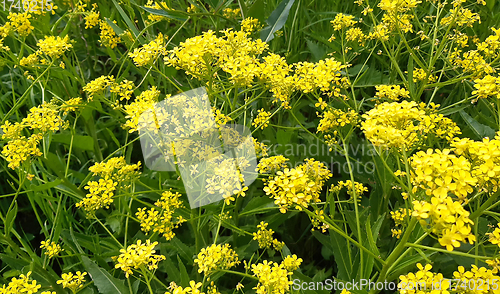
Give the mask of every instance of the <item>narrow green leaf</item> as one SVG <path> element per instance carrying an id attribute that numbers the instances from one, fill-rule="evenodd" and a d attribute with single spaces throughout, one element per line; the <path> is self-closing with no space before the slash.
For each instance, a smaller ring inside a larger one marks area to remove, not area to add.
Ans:
<path id="1" fill-rule="evenodd" d="M 5 220 L 5 225 L 4 229 L 5 233 L 5 236 L 9 236 L 10 234 L 10 232 L 14 224 L 14 221 L 17 215 L 18 209 L 18 207 L 17 202 L 15 202 L 13 207 L 7 214 Z"/>
<path id="2" fill-rule="evenodd" d="M 182 21 L 186 21 L 187 19 L 186 15 L 185 14 L 178 11 L 168 11 L 150 8 L 142 6 L 139 6 L 143 9 L 148 12 L 152 14 L 164 16 L 171 19 Z"/>
<path id="3" fill-rule="evenodd" d="M 353 273 L 353 259 L 350 254 L 349 245 L 348 241 L 337 233 L 330 229 L 330 243 L 332 247 L 334 257 L 338 270 L 337 278 L 343 280 L 351 280 L 355 273 Z"/>
<path id="4" fill-rule="evenodd" d="M 89 136 L 79 135 L 74 135 L 73 138 L 73 147 L 78 148 L 84 150 L 89 150 L 89 151 L 93 150 L 94 144 L 93 138 Z M 60 134 L 53 134 L 52 137 L 52 141 L 60 143 L 63 143 L 69 146 L 71 143 L 71 134 L 67 133 L 64 133 Z"/>
<path id="5" fill-rule="evenodd" d="M 286 22 L 291 8 L 295 0 L 283 0 L 278 6 L 271 14 L 267 21 L 268 26 L 261 31 L 261 37 L 262 41 L 267 42 L 271 41 L 274 37 L 274 33 L 279 30 L 284 26 Z"/>
<path id="6" fill-rule="evenodd" d="M 139 32 L 129 17 L 121 7 L 115 0 L 112 0 L 115 6 L 122 17 L 129 28 L 133 33 L 135 37 L 137 37 L 139 36 Z M 109 24 L 109 21 L 108 22 Z"/>
<path id="7" fill-rule="evenodd" d="M 129 294 L 129 292 L 123 281 L 113 277 L 105 270 L 96 265 L 92 260 L 85 256 L 82 256 L 82 261 L 87 271 L 98 289 L 99 293 L 104 294 Z"/>
<path id="8" fill-rule="evenodd" d="M 482 139 L 486 137 L 492 138 L 495 136 L 495 132 L 493 129 L 486 125 L 480 123 L 473 118 L 464 111 L 462 110 L 458 112 L 460 113 L 460 114 L 467 124 L 478 137 L 478 139 Z"/>
<path id="9" fill-rule="evenodd" d="M 486 2 L 487 6 L 490 11 L 490 12 L 494 10 L 493 9 L 495 5 L 495 0 L 486 0 Z"/>
<path id="10" fill-rule="evenodd" d="M 49 189 L 57 186 L 62 183 L 62 180 L 58 179 L 54 180 L 54 181 L 46 183 L 47 184 L 37 185 L 31 184 L 30 187 L 31 190 L 36 191 L 41 191 Z"/>
<path id="11" fill-rule="evenodd" d="M 178 265 L 179 266 L 180 278 L 181 285 L 185 287 L 189 285 L 189 283 L 190 279 L 186 269 L 182 261 L 179 256 L 180 255 L 177 255 Z"/>

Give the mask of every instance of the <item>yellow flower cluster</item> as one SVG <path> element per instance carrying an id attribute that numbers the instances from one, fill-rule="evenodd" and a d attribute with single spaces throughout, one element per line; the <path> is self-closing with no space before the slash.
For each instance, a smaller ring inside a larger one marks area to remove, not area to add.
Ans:
<path id="1" fill-rule="evenodd" d="M 439 138 L 445 138 L 449 141 L 457 134 L 461 133 L 459 128 L 454 122 L 440 114 L 438 114 L 436 109 L 439 105 L 432 104 L 429 108 L 425 108 L 425 104 L 418 105 L 415 101 L 403 101 L 390 103 L 386 102 L 378 105 L 366 113 L 362 117 L 366 119 L 361 125 L 365 135 L 373 145 L 388 148 L 409 149 L 418 146 L 420 142 L 432 134 Z"/>
<path id="2" fill-rule="evenodd" d="M 245 31 L 236 32 L 229 29 L 222 31 L 223 37 L 217 37 L 213 31 L 204 32 L 201 36 L 190 38 L 169 52 L 165 58 L 165 63 L 176 68 L 185 70 L 187 74 L 202 80 L 210 80 L 216 75 L 219 68 L 229 76 L 229 80 L 234 84 L 248 87 L 259 81 L 263 83 L 273 95 L 276 101 L 280 101 L 285 108 L 289 108 L 289 97 L 296 89 L 305 93 L 312 92 L 318 89 L 330 96 L 340 97 L 340 87 L 348 86 L 348 79 L 342 76 L 341 71 L 348 66 L 330 58 L 315 63 L 301 62 L 289 66 L 283 57 L 271 53 L 260 60 L 260 56 L 269 46 L 259 39 L 253 40 L 249 37 L 249 33 Z M 293 68 L 295 73 L 291 74 Z"/>
<path id="3" fill-rule="evenodd" d="M 299 62 L 295 64 L 295 68 L 294 83 L 296 88 L 306 93 L 312 92 L 319 88 L 324 93 L 331 97 L 331 96 L 340 97 L 340 87 L 348 86 L 348 79 L 342 76 L 341 71 L 348 67 L 347 65 L 343 65 L 341 62 L 337 61 L 333 58 L 327 58 L 316 63 L 306 62 Z"/>
<path id="4" fill-rule="evenodd" d="M 438 150 L 428 149 L 426 152 L 420 151 L 410 157 L 409 162 L 412 169 L 411 176 L 413 186 L 413 193 L 417 192 L 419 188 L 424 190 L 427 196 L 433 196 L 441 198 L 446 198 L 450 192 L 457 197 L 461 203 L 467 201 L 467 195 L 472 192 L 477 180 L 471 173 L 471 163 L 463 156 L 458 157 L 450 153 L 450 149 Z"/>
<path id="5" fill-rule="evenodd" d="M 411 216 L 411 210 L 404 208 L 399 208 L 398 210 L 394 211 L 390 211 L 391 217 L 394 220 L 395 224 L 395 228 L 391 229 L 392 235 L 392 237 L 397 237 L 395 238 L 399 239 L 402 233 L 402 231 L 401 227 L 404 226 L 405 222 L 406 219 Z"/>
<path id="6" fill-rule="evenodd" d="M 292 271 L 296 269 L 300 266 L 302 259 L 298 258 L 294 255 L 293 257 L 289 257 L 279 264 L 275 262 L 264 260 L 263 262 L 256 265 L 252 263 L 252 271 L 259 280 L 259 282 L 255 288 L 257 294 L 277 294 L 288 293 L 290 290 L 290 286 L 292 283 L 289 278 L 293 273 Z"/>
<path id="7" fill-rule="evenodd" d="M 486 75 L 486 76 L 480 79 L 475 79 L 474 82 L 474 87 L 477 89 L 472 92 L 473 95 L 477 95 L 478 98 L 484 98 L 491 97 L 495 98 L 500 99 L 500 77 L 495 77 L 490 75 Z"/>
<path id="8" fill-rule="evenodd" d="M 9 27 L 16 30 L 19 35 L 23 37 L 27 36 L 32 32 L 34 28 L 31 24 L 29 19 L 30 19 L 32 15 L 28 12 L 20 13 L 9 12 L 8 19 L 11 21 L 4 24 L 5 28 Z"/>
<path id="9" fill-rule="evenodd" d="M 120 44 L 120 39 L 116 34 L 113 29 L 107 22 L 108 21 L 100 20 L 99 25 L 100 23 L 100 39 L 99 41 L 102 46 L 104 46 L 108 47 L 112 49 L 116 47 L 119 42 Z M 112 22 L 116 24 L 116 20 L 112 20 L 114 21 Z"/>
<path id="10" fill-rule="evenodd" d="M 253 138 L 254 143 L 255 151 L 257 157 L 263 157 L 268 156 L 268 152 L 267 154 L 268 149 L 267 145 L 263 144 L 265 143 L 260 142 L 255 138 Z"/>
<path id="11" fill-rule="evenodd" d="M 91 5 L 93 6 L 91 11 L 84 17 L 85 21 L 85 29 L 93 28 L 94 27 L 98 24 L 99 24 L 99 20 L 100 14 L 98 10 L 98 6 L 95 2 Z"/>
<path id="12" fill-rule="evenodd" d="M 434 234 L 438 236 L 439 243 L 449 251 L 453 251 L 454 247 L 460 247 L 461 243 L 467 240 L 471 245 L 476 241 L 476 237 L 471 231 L 471 227 L 474 223 L 469 218 L 469 212 L 464 209 L 459 201 L 454 201 L 449 197 L 432 197 L 430 202 L 413 200 L 413 207 L 412 216 L 417 218 L 422 226 Z"/>
<path id="13" fill-rule="evenodd" d="M 498 271 L 488 269 L 484 267 L 478 267 L 475 265 L 471 265 L 471 270 L 467 272 L 463 266 L 459 266 L 457 271 L 453 272 L 453 276 L 457 281 L 453 286 L 452 284 L 452 289 L 456 289 L 458 294 L 459 293 L 484 294 L 495 293 L 499 292 L 496 286 L 496 281 L 500 280 L 500 276 L 495 275 Z M 474 287 L 471 281 L 484 281 L 484 285 L 481 286 L 478 282 Z M 469 285 L 470 282 L 471 288 Z"/>
<path id="14" fill-rule="evenodd" d="M 280 212 L 285 213 L 291 206 L 295 206 L 295 208 L 301 210 L 308 207 L 309 203 L 319 202 L 319 195 L 325 180 L 331 177 L 331 174 L 324 164 L 313 159 L 306 159 L 306 163 L 302 164 L 295 168 L 290 169 L 286 168 L 282 171 L 278 171 L 275 176 L 269 178 L 265 183 L 264 191 L 273 198 L 275 199 L 275 204 L 280 206 Z"/>
<path id="15" fill-rule="evenodd" d="M 178 228 L 185 221 L 180 215 L 175 222 L 173 215 L 176 209 L 184 207 L 180 199 L 181 195 L 177 192 L 173 193 L 170 191 L 165 191 L 159 200 L 154 203 L 155 207 L 148 210 L 145 208 L 140 208 L 136 214 L 136 216 L 139 220 L 141 224 L 141 230 L 147 233 L 150 231 L 157 232 L 163 235 L 167 240 L 171 240 L 176 234 L 172 230 Z"/>
<path id="16" fill-rule="evenodd" d="M 488 63 L 485 60 L 478 50 L 472 50 L 465 52 L 462 55 L 462 50 L 455 49 L 451 53 L 448 59 L 453 65 L 461 68 L 464 73 L 468 73 L 472 74 L 474 78 L 478 79 L 483 77 L 487 75 L 495 73 L 495 69 Z"/>
<path id="17" fill-rule="evenodd" d="M 175 284 L 174 282 L 171 282 L 169 289 L 173 292 L 165 292 L 165 294 L 220 294 L 217 289 L 213 281 L 211 283 L 207 288 L 207 292 L 201 292 L 200 288 L 202 287 L 202 283 L 200 282 L 196 283 L 196 282 L 192 280 L 189 282 L 189 286 L 184 288 Z"/>
<path id="18" fill-rule="evenodd" d="M 66 51 L 72 48 L 73 46 L 69 41 L 69 37 L 67 34 L 64 38 L 52 36 L 46 36 L 43 40 L 38 41 L 37 45 L 40 51 L 48 56 L 52 58 L 58 58 Z"/>
<path id="19" fill-rule="evenodd" d="M 117 183 L 122 188 L 128 188 L 130 182 L 136 179 L 140 173 L 138 170 L 142 164 L 139 162 L 136 164 L 127 164 L 123 155 L 120 157 L 115 157 L 111 158 L 105 162 L 96 163 L 88 169 L 93 173 L 93 176 L 99 176 L 105 179 L 110 179 Z"/>
<path id="20" fill-rule="evenodd" d="M 54 60 L 62 56 L 64 52 L 70 50 L 73 46 L 70 42 L 69 37 L 65 36 L 64 38 L 52 36 L 45 36 L 44 39 L 38 41 L 37 45 L 39 48 L 38 50 L 26 57 L 21 58 L 19 65 L 23 66 L 33 66 L 38 63 L 47 64 L 47 60 L 44 58 L 39 61 L 39 57 L 44 54 L 54 59 Z"/>
<path id="21" fill-rule="evenodd" d="M 76 291 L 82 288 L 85 281 L 85 275 L 87 275 L 87 272 L 83 272 L 77 271 L 77 272 L 73 274 L 72 272 L 67 273 L 63 273 L 61 276 L 61 280 L 57 280 L 57 284 L 62 284 L 63 288 L 67 288 L 71 290 L 73 294 L 74 293 L 78 292 Z"/>
<path id="22" fill-rule="evenodd" d="M 350 27 L 357 23 L 354 19 L 354 16 L 350 15 L 346 15 L 342 13 L 338 13 L 335 17 L 331 22 L 332 25 L 335 31 L 337 31 L 345 29 Z"/>
<path id="23" fill-rule="evenodd" d="M 122 126 L 125 128 L 129 128 L 129 133 L 132 133 L 136 131 L 141 128 L 140 120 L 141 116 L 144 112 L 149 110 L 153 110 L 155 104 L 158 100 L 160 93 L 154 85 L 151 89 L 144 91 L 130 104 L 124 106 L 127 122 Z"/>
<path id="24" fill-rule="evenodd" d="M 110 92 L 113 93 L 118 94 L 120 101 L 125 100 L 123 99 L 129 100 L 133 92 L 134 85 L 133 82 L 125 79 L 119 83 L 113 83 L 110 88 Z"/>
<path id="25" fill-rule="evenodd" d="M 491 35 L 486 38 L 484 42 L 477 44 L 477 49 L 485 54 L 486 57 L 493 57 L 498 54 L 498 52 L 500 49 L 500 29 L 491 28 L 494 32 L 496 34 Z"/>
<path id="26" fill-rule="evenodd" d="M 241 16 L 241 12 L 239 8 L 232 9 L 230 8 L 225 8 L 223 11 L 223 16 L 227 18 L 236 18 L 240 16 Z"/>
<path id="27" fill-rule="evenodd" d="M 500 133 L 497 133 L 494 139 L 485 138 L 481 141 L 473 141 L 467 138 L 461 139 L 460 140 L 456 139 L 451 145 L 455 148 L 454 152 L 459 155 L 463 155 L 471 161 L 472 169 L 472 175 L 477 181 L 477 187 L 481 190 L 496 192 L 498 187 L 498 183 L 500 183 Z"/>
<path id="28" fill-rule="evenodd" d="M 0 289 L 0 293 L 5 294 L 13 294 L 26 293 L 30 294 L 37 293 L 41 286 L 42 285 L 37 284 L 36 280 L 30 280 L 31 270 L 26 275 L 22 274 L 17 278 L 15 277 L 12 278 L 8 285 L 3 285 Z M 49 291 L 44 291 L 40 294 L 53 294 Z"/>
<path id="29" fill-rule="evenodd" d="M 258 109 L 258 113 L 252 124 L 254 127 L 263 129 L 267 127 L 269 124 L 269 120 L 271 113 L 267 111 L 266 112 L 263 108 L 259 110 Z"/>
<path id="30" fill-rule="evenodd" d="M 430 83 L 435 82 L 437 81 L 437 77 L 434 75 L 430 73 L 427 73 L 424 69 L 420 68 L 415 68 L 413 71 L 413 82 L 426 81 L 424 82 Z"/>
<path id="31" fill-rule="evenodd" d="M 32 130 L 39 130 L 43 133 L 50 131 L 58 131 L 66 127 L 63 120 L 59 117 L 57 107 L 54 103 L 44 103 L 37 107 L 32 107 L 27 117 L 22 120 L 22 124 Z"/>
<path id="32" fill-rule="evenodd" d="M 49 256 L 49 258 L 52 258 L 57 256 L 60 252 L 64 250 L 64 249 L 61 248 L 60 245 L 55 243 L 56 242 L 42 241 L 41 244 L 40 248 L 43 249 L 45 249 L 45 253 L 44 254 Z"/>
<path id="33" fill-rule="evenodd" d="M 441 19 L 441 25 L 446 26 L 453 23 L 460 27 L 466 26 L 467 27 L 472 27 L 475 22 L 481 23 L 479 14 L 472 12 L 469 8 L 457 7 L 450 9 L 449 15 Z"/>
<path id="34" fill-rule="evenodd" d="M 250 33 L 257 32 L 262 29 L 263 25 L 258 21 L 260 20 L 250 17 L 248 17 L 241 22 L 241 30 L 245 32 Z"/>
<path id="35" fill-rule="evenodd" d="M 375 86 L 377 93 L 376 91 L 375 97 L 381 98 L 383 99 L 387 99 L 391 101 L 397 101 L 401 98 L 399 97 L 405 98 L 409 98 L 409 92 L 405 88 L 398 85 L 379 85 Z"/>
<path id="36" fill-rule="evenodd" d="M 101 93 L 105 90 L 110 86 L 114 85 L 115 81 L 114 77 L 112 76 L 102 76 L 100 77 L 95 79 L 86 84 L 83 88 L 83 91 L 87 93 L 87 97 L 88 101 L 92 101 L 93 100 L 93 96 Z"/>
<path id="37" fill-rule="evenodd" d="M 403 289 L 398 292 L 404 294 L 418 294 L 422 293 L 444 294 L 449 293 L 447 289 L 451 287 L 451 279 L 445 279 L 441 273 L 435 273 L 431 272 L 432 266 L 429 264 L 423 266 L 419 263 L 417 263 L 417 268 L 420 270 L 415 273 L 411 273 L 411 272 L 406 275 L 400 275 L 399 278 L 398 288 Z M 440 283 L 440 287 L 436 287 L 437 283 Z"/>
<path id="38" fill-rule="evenodd" d="M 207 276 L 218 270 L 223 269 L 228 269 L 235 266 L 239 264 L 238 256 L 234 250 L 230 248 L 229 244 L 220 245 L 213 244 L 206 248 L 202 248 L 196 259 L 194 261 L 198 266 L 198 272 L 201 273 L 203 272 L 205 276 Z"/>
<path id="39" fill-rule="evenodd" d="M 83 209 L 89 213 L 93 213 L 97 210 L 104 207 L 104 208 L 108 209 L 113 202 L 114 191 L 116 190 L 117 183 L 112 181 L 111 179 L 99 179 L 99 181 L 89 181 L 87 186 L 83 187 L 89 191 L 89 192 L 84 199 L 77 203 L 75 207 L 83 207 Z"/>
<path id="40" fill-rule="evenodd" d="M 89 168 L 92 173 L 101 177 L 98 181 L 89 181 L 85 189 L 90 190 L 86 197 L 76 204 L 77 207 L 82 207 L 87 213 L 92 214 L 97 210 L 103 207 L 107 209 L 113 202 L 114 191 L 120 188 L 125 189 L 129 187 L 131 182 L 137 178 L 140 172 L 136 171 L 140 168 L 140 162 L 136 164 L 126 164 L 124 157 L 114 157 L 105 162 L 97 163 Z"/>
<path id="41" fill-rule="evenodd" d="M 279 241 L 278 240 L 273 238 L 274 231 L 271 229 L 267 229 L 268 223 L 267 223 L 263 221 L 256 227 L 259 229 L 257 232 L 253 233 L 253 240 L 257 240 L 259 244 L 259 248 L 269 249 L 272 246 L 275 250 L 280 251 L 284 245 L 284 243 Z"/>
<path id="42" fill-rule="evenodd" d="M 69 112 L 72 111 L 76 111 L 79 105 L 81 105 L 83 101 L 82 102 L 82 98 L 78 97 L 76 98 L 72 98 L 67 101 L 63 102 L 62 106 L 60 107 L 64 110 L 63 115 L 65 115 Z"/>
<path id="43" fill-rule="evenodd" d="M 154 60 L 161 54 L 164 54 L 165 50 L 165 38 L 162 33 L 159 33 L 156 38 L 156 39 L 147 44 L 144 45 L 140 48 L 135 48 L 133 52 L 129 52 L 128 56 L 133 59 L 135 65 L 139 67 L 150 64 Z"/>
<path id="44" fill-rule="evenodd" d="M 67 126 L 58 114 L 58 106 L 54 103 L 49 103 L 44 103 L 40 106 L 31 108 L 26 118 L 23 119 L 21 123 L 17 123 L 11 124 L 8 120 L 1 127 L 3 131 L 2 139 L 8 139 L 7 144 L 3 145 L 2 155 L 4 155 L 9 163 L 8 168 L 15 169 L 30 158 L 41 156 L 42 154 L 38 147 L 38 144 L 46 133 L 50 131 L 57 131 L 67 127 Z M 23 136 L 23 131 L 29 129 L 35 131 L 28 137 Z"/>
<path id="45" fill-rule="evenodd" d="M 354 184 L 351 180 L 347 180 L 345 181 L 339 181 L 336 187 L 332 187 L 333 191 L 337 192 L 341 190 L 343 187 L 347 188 L 347 194 L 353 197 L 354 197 L 354 190 L 357 196 L 363 195 L 366 192 L 368 192 L 368 188 L 366 187 L 361 183 L 355 181 Z"/>
<path id="46" fill-rule="evenodd" d="M 489 242 L 491 242 L 491 243 L 499 246 L 500 248 L 500 223 L 497 224 L 498 227 L 493 230 L 494 231 L 490 233 L 486 233 L 486 234 L 489 238 Z"/>
<path id="47" fill-rule="evenodd" d="M 8 168 L 15 169 L 30 158 L 33 157 L 37 157 L 42 155 L 42 152 L 39 150 L 38 145 L 42 138 L 41 134 L 34 134 L 29 137 L 20 136 L 11 140 L 3 147 L 2 154 L 5 156 L 8 163 Z"/>
<path id="48" fill-rule="evenodd" d="M 317 128 L 317 133 L 322 132 L 327 143 L 330 148 L 338 142 L 335 137 L 339 135 L 339 131 L 343 136 L 342 129 L 346 126 L 350 128 L 358 125 L 360 118 L 359 114 L 353 110 L 344 111 L 340 109 L 331 108 L 325 112 L 320 115 L 321 119 L 319 124 Z"/>
<path id="49" fill-rule="evenodd" d="M 165 256 L 157 254 L 155 254 L 156 250 L 154 250 L 158 242 L 151 243 L 149 239 L 144 243 L 140 240 L 137 241 L 137 244 L 133 244 L 127 247 L 127 249 L 120 249 L 120 255 L 112 258 L 116 261 L 115 268 L 120 268 L 125 272 L 125 276 L 128 278 L 130 274 L 134 274 L 133 273 L 132 269 L 137 269 L 146 267 L 150 270 L 158 269 L 158 263 L 163 260 L 165 260 Z"/>

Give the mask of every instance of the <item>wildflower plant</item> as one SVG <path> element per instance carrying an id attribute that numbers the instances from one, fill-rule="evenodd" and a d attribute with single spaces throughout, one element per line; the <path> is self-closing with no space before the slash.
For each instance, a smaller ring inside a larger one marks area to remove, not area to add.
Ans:
<path id="1" fill-rule="evenodd" d="M 0 293 L 176 293 L 294 293 L 330 291 L 314 288 L 328 276 L 339 282 L 362 280 L 399 285 L 400 289 L 337 289 L 335 293 L 494 293 L 500 267 L 499 187 L 500 179 L 500 6 L 493 0 L 458 0 L 254 1 L 58 1 L 6 1 L 0 4 L 0 266 Z M 409 284 L 425 286 L 425 290 L 402 287 Z M 479 280 L 487 282 L 490 288 L 477 288 Z M 442 289 L 431 289 L 439 280 Z"/>

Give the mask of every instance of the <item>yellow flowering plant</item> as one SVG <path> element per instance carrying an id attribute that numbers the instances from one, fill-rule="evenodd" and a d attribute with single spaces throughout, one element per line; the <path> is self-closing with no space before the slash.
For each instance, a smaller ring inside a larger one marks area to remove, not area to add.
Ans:
<path id="1" fill-rule="evenodd" d="M 56 0 L 52 1 L 6 1 L 0 4 L 0 221 L 0 293 L 58 294 L 63 293 L 174 293 L 211 294 L 224 293 L 498 293 L 500 253 L 500 4 L 492 0 L 405 0 L 307 1 L 298 0 L 254 1 L 154 1 Z M 356 282 L 371 281 L 358 289 Z"/>

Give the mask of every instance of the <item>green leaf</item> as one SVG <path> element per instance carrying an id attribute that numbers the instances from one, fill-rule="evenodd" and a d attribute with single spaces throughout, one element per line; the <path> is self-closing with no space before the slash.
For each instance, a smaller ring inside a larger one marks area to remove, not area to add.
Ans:
<path id="1" fill-rule="evenodd" d="M 495 136 L 495 132 L 493 129 L 486 125 L 481 124 L 465 112 L 466 111 L 460 110 L 462 111 L 458 111 L 467 124 L 478 137 L 478 139 L 482 139 L 486 137 L 492 138 Z"/>
<path id="2" fill-rule="evenodd" d="M 18 210 L 18 206 L 16 201 L 14 204 L 14 207 L 7 213 L 4 226 L 5 236 L 9 236 L 10 234 L 10 232 L 14 224 L 14 221 L 17 215 Z"/>
<path id="3" fill-rule="evenodd" d="M 88 136 L 80 135 L 74 135 L 73 138 L 73 147 L 78 148 L 83 150 L 87 150 L 92 151 L 94 146 L 94 142 L 92 137 Z M 71 144 L 71 134 L 67 133 L 64 133 L 60 134 L 53 134 L 52 137 L 52 141 L 69 145 Z"/>
<path id="4" fill-rule="evenodd" d="M 190 279 L 186 269 L 179 255 L 177 255 L 177 257 L 179 269 L 181 281 L 181 285 L 184 287 L 188 286 L 189 284 Z"/>
<path id="5" fill-rule="evenodd" d="M 493 11 L 493 9 L 495 5 L 495 0 L 486 0 L 486 2 L 487 6 L 490 11 Z"/>
<path id="6" fill-rule="evenodd" d="M 129 17 L 121 7 L 115 0 L 112 0 L 115 6 L 122 17 L 129 28 L 134 34 L 135 38 L 139 36 L 139 32 Z M 107 19 L 108 23 L 112 22 Z"/>
<path id="7" fill-rule="evenodd" d="M 265 10 L 261 8 L 264 7 L 264 1 L 262 0 L 256 0 L 253 4 L 249 9 L 248 12 L 245 16 L 246 18 L 251 17 L 257 19 L 261 22 L 264 23 L 265 21 Z"/>
<path id="8" fill-rule="evenodd" d="M 110 27 L 114 30 L 115 34 L 119 36 L 120 35 L 124 32 L 124 30 L 116 25 L 115 23 L 108 18 L 105 18 L 107 23 L 109 23 L 107 24 L 111 26 Z"/>
<path id="9" fill-rule="evenodd" d="M 330 243 L 332 247 L 334 257 L 338 270 L 337 278 L 343 280 L 351 280 L 351 277 L 354 277 L 353 268 L 353 259 L 351 255 L 351 250 L 349 250 L 349 244 L 347 240 L 343 237 L 337 233 L 330 229 Z"/>
<path id="10" fill-rule="evenodd" d="M 206 1 L 210 6 L 211 7 L 212 7 L 214 11 L 218 11 L 220 9 L 224 2 L 224 0 L 218 0 L 220 1 L 214 0 L 206 0 Z"/>
<path id="11" fill-rule="evenodd" d="M 439 111 L 439 113 L 445 116 L 448 116 L 469 107 L 471 105 L 469 104 L 463 104 L 465 105 L 460 105 L 455 107 L 449 108 L 442 111 Z"/>
<path id="12" fill-rule="evenodd" d="M 98 289 L 99 293 L 104 294 L 129 294 L 129 292 L 123 281 L 113 277 L 105 270 L 96 265 L 92 260 L 85 256 L 82 256 L 82 261 L 87 271 L 94 282 Z"/>
<path id="13" fill-rule="evenodd" d="M 58 179 L 54 180 L 54 181 L 46 183 L 47 184 L 37 185 L 31 184 L 29 188 L 33 191 L 41 191 L 49 189 L 57 186 L 62 183 L 62 180 Z"/>
<path id="14" fill-rule="evenodd" d="M 184 13 L 181 13 L 177 11 L 168 11 L 150 8 L 142 6 L 139 6 L 143 9 L 148 12 L 152 14 L 164 16 L 168 18 L 181 21 L 185 21 L 188 19 Z"/>
<path id="15" fill-rule="evenodd" d="M 295 0 L 283 0 L 278 6 L 271 14 L 267 20 L 268 26 L 261 31 L 261 37 L 262 41 L 267 42 L 271 41 L 274 37 L 274 33 L 282 28 L 286 22 L 287 18 L 288 18 L 289 12 Z"/>
<path id="16" fill-rule="evenodd" d="M 316 62 L 322 59 L 325 55 L 327 51 L 325 47 L 322 46 L 318 43 L 310 41 L 312 40 L 308 40 L 306 41 L 308 49 L 310 50 L 313 56 L 313 58 L 312 62 Z"/>

